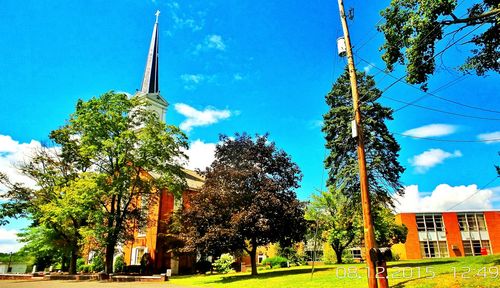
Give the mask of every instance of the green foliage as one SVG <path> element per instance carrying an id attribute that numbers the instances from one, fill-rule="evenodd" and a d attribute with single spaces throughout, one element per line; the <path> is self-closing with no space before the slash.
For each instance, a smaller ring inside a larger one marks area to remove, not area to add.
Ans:
<path id="1" fill-rule="evenodd" d="M 405 243 L 408 230 L 405 225 L 398 225 L 395 220 L 395 216 L 391 210 L 385 207 L 379 207 L 374 207 L 373 212 L 375 231 L 376 242 L 377 242 L 379 247 L 389 247 L 395 244 L 401 243 Z"/>
<path id="2" fill-rule="evenodd" d="M 100 253 L 96 253 L 92 259 L 91 260 L 91 271 L 94 272 L 99 272 L 104 271 L 105 266 L 104 255 L 103 255 Z"/>
<path id="3" fill-rule="evenodd" d="M 358 89 L 361 96 L 360 107 L 363 120 L 363 124 L 366 165 L 370 194 L 374 203 L 386 206 L 391 206 L 393 202 L 391 195 L 397 193 L 404 193 L 400 181 L 400 176 L 404 171 L 398 160 L 400 146 L 388 129 L 385 122 L 392 119 L 392 110 L 383 106 L 376 101 L 382 93 L 375 85 L 374 78 L 363 72 L 356 72 Z M 350 80 L 347 68 L 344 73 L 339 77 L 326 97 L 326 101 L 330 109 L 324 116 L 324 125 L 322 130 L 325 134 L 326 147 L 330 152 L 325 161 L 325 167 L 328 171 L 328 186 L 338 190 L 345 195 L 353 203 L 361 203 L 357 150 L 357 140 L 351 136 L 351 122 L 353 118 L 353 113 Z"/>
<path id="4" fill-rule="evenodd" d="M 406 65 L 407 71 L 407 81 L 414 84 L 427 82 L 429 74 L 433 74 L 435 69 L 436 45 L 439 41 L 444 41 L 447 36 L 451 35 L 451 41 L 455 41 L 459 37 L 461 30 L 475 32 L 470 27 L 485 27 L 474 33 L 469 43 L 473 44 L 471 51 L 472 56 L 468 57 L 461 69 L 465 71 L 473 70 L 479 75 L 483 75 L 488 71 L 500 72 L 500 63 L 496 60 L 500 58 L 499 40 L 500 30 L 498 19 L 500 12 L 500 6 L 498 1 L 472 1 L 465 15 L 460 18 L 456 16 L 458 4 L 456 0 L 425 1 L 405 0 L 392 0 L 390 6 L 381 12 L 386 21 L 377 28 L 384 33 L 385 41 L 381 48 L 384 52 L 383 59 L 386 63 L 389 70 L 393 70 L 394 64 L 398 63 Z M 471 38 L 466 38 L 463 43 Z"/>
<path id="5" fill-rule="evenodd" d="M 280 267 L 287 267 L 287 262 L 290 261 L 286 258 L 279 256 L 274 256 L 276 257 L 272 257 L 264 259 L 261 264 L 264 265 L 270 265 L 271 268 Z"/>
<path id="6" fill-rule="evenodd" d="M 123 272 L 126 265 L 124 260 L 124 256 L 123 255 L 119 255 L 121 256 L 116 257 L 114 264 L 114 272 Z"/>
<path id="7" fill-rule="evenodd" d="M 305 264 L 305 254 L 299 251 L 298 249 L 298 245 L 294 245 L 291 247 L 283 247 L 283 249 L 280 245 L 278 252 L 278 255 L 289 260 L 291 264 L 292 263 L 296 265 L 300 265 Z"/>
<path id="8" fill-rule="evenodd" d="M 352 264 L 355 263 L 354 257 L 353 256 L 350 250 L 344 250 L 342 254 L 342 263 L 348 264 Z"/>
<path id="9" fill-rule="evenodd" d="M 328 192 L 322 192 L 318 195 L 313 194 L 312 199 L 306 211 L 306 218 L 312 222 L 314 221 L 314 225 L 318 227 L 318 233 L 322 240 L 329 244 L 337 255 L 342 255 L 343 251 L 357 239 L 362 235 L 361 224 L 361 219 L 358 210 L 354 207 L 352 202 L 343 194 L 341 190 L 332 190 Z M 334 262 L 342 263 L 342 257 L 336 256 L 337 260 Z M 331 258 L 326 261 L 330 262 Z"/>
<path id="10" fill-rule="evenodd" d="M 136 98 L 129 99 L 127 95 L 110 92 L 99 97 L 77 103 L 76 110 L 66 125 L 51 133 L 57 142 L 68 155 L 76 154 L 79 166 L 92 165 L 93 175 L 90 183 L 94 185 L 90 199 L 97 199 L 98 209 L 94 209 L 87 220 L 92 226 L 93 237 L 106 249 L 106 272 L 111 272 L 114 250 L 116 243 L 130 239 L 133 233 L 129 223 L 145 223 L 147 216 L 144 209 L 157 199 L 158 191 L 155 187 L 165 187 L 178 196 L 185 184 L 181 168 L 174 159 L 184 158 L 182 149 L 187 147 L 186 137 L 177 127 L 164 125 L 155 114 L 147 109 L 142 99 Z M 157 173 L 154 177 L 144 177 L 144 171 L 153 171 Z M 140 205 L 133 199 L 142 199 Z"/>
<path id="11" fill-rule="evenodd" d="M 67 246 L 68 242 L 63 238 L 61 238 L 61 234 L 53 229 L 48 228 L 43 224 L 36 227 L 31 227 L 23 229 L 22 232 L 18 233 L 19 241 L 26 244 L 21 248 L 20 253 L 34 257 L 33 263 L 37 268 L 41 270 L 62 261 L 67 256 L 71 249 Z"/>
<path id="12" fill-rule="evenodd" d="M 219 273 L 227 273 L 231 271 L 231 266 L 234 261 L 234 257 L 230 254 L 222 254 L 219 259 L 215 260 L 213 264 L 212 264 L 216 272 L 217 271 Z"/>
<path id="13" fill-rule="evenodd" d="M 85 264 L 85 259 L 83 258 L 78 258 L 76 262 L 76 267 L 77 271 L 81 271 L 83 270 L 82 268 Z"/>
<path id="14" fill-rule="evenodd" d="M 234 138 L 221 135 L 221 143 L 216 147 L 215 160 L 204 174 L 206 181 L 201 191 L 192 197 L 190 208 L 185 210 L 183 218 L 185 225 L 189 229 L 185 235 L 186 242 L 194 251 L 194 246 L 204 255 L 217 255 L 221 253 L 246 251 L 252 259 L 252 274 L 257 273 L 255 259 L 257 247 L 279 242 L 285 246 L 302 239 L 305 231 L 304 206 L 297 198 L 294 189 L 298 188 L 301 175 L 298 167 L 285 152 L 276 148 L 274 143 L 269 142 L 267 136 L 258 136 L 254 139 L 246 134 L 236 134 Z"/>

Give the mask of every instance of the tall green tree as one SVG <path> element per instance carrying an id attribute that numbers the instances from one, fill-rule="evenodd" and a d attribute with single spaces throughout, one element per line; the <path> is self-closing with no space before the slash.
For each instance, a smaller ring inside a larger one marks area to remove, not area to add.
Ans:
<path id="1" fill-rule="evenodd" d="M 313 194 L 311 201 L 308 206 L 306 212 L 306 219 L 315 223 L 318 227 L 318 234 L 321 235 L 322 240 L 329 244 L 335 252 L 338 264 L 342 263 L 342 256 L 345 249 L 349 247 L 354 243 L 359 243 L 360 236 L 362 235 L 362 223 L 358 209 L 352 205 L 355 204 L 347 198 L 340 190 L 332 190 L 328 191 L 323 191 L 316 195 Z"/>
<path id="2" fill-rule="evenodd" d="M 131 223 L 144 223 L 147 219 L 147 207 L 156 200 L 161 188 L 166 188 L 177 195 L 181 192 L 185 184 L 179 160 L 185 157 L 181 149 L 187 148 L 186 136 L 176 127 L 164 124 L 156 114 L 148 110 L 142 99 L 136 98 L 129 98 L 124 94 L 110 92 L 86 101 L 79 101 L 68 123 L 56 132 L 68 136 L 60 144 L 78 152 L 83 163 L 88 163 L 97 176 L 95 182 L 97 187 L 99 210 L 94 212 L 92 217 L 94 235 L 105 249 L 105 273 L 111 273 L 116 245 L 130 238 L 133 234 Z M 149 177 L 146 172 L 155 172 L 156 177 Z"/>
<path id="3" fill-rule="evenodd" d="M 47 254 L 47 251 L 57 251 L 56 254 L 67 253 L 61 257 L 69 260 L 69 272 L 72 274 L 76 273 L 76 263 L 81 245 L 81 228 L 87 225 L 87 218 L 90 212 L 96 208 L 96 198 L 91 196 L 95 194 L 96 186 L 92 184 L 94 173 L 82 172 L 86 169 L 78 163 L 66 150 L 59 147 L 42 147 L 34 152 L 29 161 L 19 164 L 19 168 L 22 174 L 34 180 L 37 186 L 33 188 L 26 187 L 21 183 L 11 183 L 5 175 L 0 175 L 0 181 L 7 189 L 7 193 L 1 196 L 8 201 L 1 204 L 0 218 L 5 224 L 10 217 L 16 218 L 23 217 L 31 219 L 34 227 L 39 226 L 44 228 L 42 233 L 38 230 L 30 230 L 26 232 L 24 238 L 33 253 L 37 254 L 36 247 L 46 248 L 44 246 L 30 245 L 30 241 L 35 241 L 48 235 L 64 244 L 65 249 L 57 249 L 38 251 L 42 254 Z M 57 136 L 52 134 L 51 139 L 57 142 Z M 48 260 L 50 255 L 46 255 Z"/>
<path id="4" fill-rule="evenodd" d="M 201 191 L 191 198 L 189 207 L 184 213 L 183 218 L 188 230 L 186 234 L 187 243 L 198 249 L 202 254 L 217 256 L 225 252 L 239 252 L 243 250 L 250 254 L 253 275 L 257 275 L 256 258 L 257 247 L 271 243 L 278 242 L 283 246 L 288 246 L 293 242 L 301 240 L 305 231 L 304 206 L 296 197 L 294 189 L 298 188 L 302 176 L 298 167 L 284 151 L 277 148 L 274 143 L 268 141 L 267 135 L 254 138 L 246 134 L 236 134 L 234 138 L 225 136 L 221 136 L 215 152 L 215 160 L 203 175 L 207 178 Z"/>
<path id="5" fill-rule="evenodd" d="M 456 36 L 458 32 L 467 29 L 471 30 L 478 28 L 471 37 L 465 39 L 459 43 L 467 42 L 473 45 L 470 55 L 466 60 L 461 69 L 465 71 L 474 71 L 479 75 L 483 75 L 489 71 L 500 72 L 500 48 L 499 44 L 500 26 L 500 1 L 496 0 L 470 1 L 465 4 L 456 0 L 435 0 L 431 1 L 419 0 L 392 0 L 390 5 L 380 13 L 386 19 L 385 23 L 379 26 L 379 30 L 384 33 L 385 41 L 381 48 L 384 52 L 383 59 L 386 63 L 389 70 L 393 70 L 394 64 L 398 63 L 406 65 L 407 73 L 406 81 L 413 84 L 426 83 L 429 75 L 435 71 L 436 45 L 448 35 Z M 458 9 L 459 4 L 461 9 L 467 12 L 463 15 Z"/>
<path id="6" fill-rule="evenodd" d="M 357 71 L 357 83 L 360 96 L 360 107 L 363 120 L 364 140 L 368 181 L 372 202 L 377 205 L 393 207 L 392 193 L 403 193 L 400 175 L 405 171 L 398 161 L 400 146 L 387 128 L 385 121 L 392 120 L 392 110 L 379 104 L 377 100 L 382 94 L 380 90 L 376 88 L 373 77 Z M 324 125 L 322 130 L 325 134 L 326 147 L 330 152 L 325 161 L 325 167 L 328 171 L 328 178 L 327 185 L 332 189 L 341 191 L 347 198 L 356 203 L 360 203 L 360 183 L 358 174 L 357 141 L 351 134 L 351 122 L 354 118 L 352 103 L 351 88 L 347 68 L 333 85 L 332 89 L 326 96 L 326 101 L 330 109 L 324 116 Z"/>

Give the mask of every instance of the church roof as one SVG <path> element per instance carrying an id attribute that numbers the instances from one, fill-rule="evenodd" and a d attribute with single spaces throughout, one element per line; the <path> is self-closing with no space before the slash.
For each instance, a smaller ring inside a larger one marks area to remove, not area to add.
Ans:
<path id="1" fill-rule="evenodd" d="M 192 190 L 197 191 L 201 189 L 205 181 L 205 178 L 201 175 L 199 174 L 195 171 L 183 168 L 182 170 L 184 173 L 184 178 L 186 182 L 188 189 Z M 160 176 L 160 174 L 156 172 L 148 172 L 150 171 L 146 172 L 151 176 L 155 178 L 161 177 Z"/>
<path id="2" fill-rule="evenodd" d="M 205 181 L 205 178 L 201 175 L 199 174 L 195 171 L 187 169 L 183 169 L 184 174 L 185 172 L 185 177 L 188 187 L 193 190 L 200 190 L 203 185 Z"/>

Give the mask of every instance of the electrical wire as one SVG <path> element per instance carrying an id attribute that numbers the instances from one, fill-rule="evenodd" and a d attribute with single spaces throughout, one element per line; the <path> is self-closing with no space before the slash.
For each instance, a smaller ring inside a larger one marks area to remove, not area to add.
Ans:
<path id="1" fill-rule="evenodd" d="M 430 61 L 431 60 L 435 59 L 435 58 L 443 53 L 457 43 L 462 40 L 473 32 L 475 31 L 484 25 L 484 23 L 482 23 L 461 37 L 457 40 L 452 43 L 447 45 L 444 49 L 437 53 L 433 55 L 434 56 L 425 61 L 424 62 L 422 65 Z M 386 92 L 388 90 L 392 87 L 397 83 L 408 75 L 408 73 L 405 73 L 405 74 L 392 83 L 383 90 L 382 93 Z"/>
<path id="2" fill-rule="evenodd" d="M 500 118 L 494 118 L 478 116 L 469 115 L 453 112 L 438 109 L 426 106 L 419 105 L 417 104 L 413 104 L 409 102 L 403 101 L 387 96 L 379 96 L 382 98 L 388 99 L 392 101 L 409 105 L 423 109 L 446 114 L 462 117 L 467 118 L 495 121 L 500 121 Z"/>
<path id="3" fill-rule="evenodd" d="M 418 139 L 441 142 L 446 142 L 467 143 L 485 143 L 500 142 L 500 138 L 494 138 L 482 140 L 475 139 L 477 140 L 463 139 L 440 139 L 436 138 L 424 137 L 414 136 L 402 133 L 394 132 L 392 132 L 392 133 L 400 136 Z"/>
<path id="4" fill-rule="evenodd" d="M 474 196 L 476 195 L 481 191 L 486 188 L 491 184 L 497 180 L 500 176 L 496 176 L 486 184 L 484 185 L 475 192 L 463 200 L 456 204 L 452 206 L 446 210 L 444 211 L 448 211 L 458 206 L 466 201 L 470 199 Z"/>
<path id="5" fill-rule="evenodd" d="M 399 108 L 393 111 L 396 112 L 414 104 L 415 103 L 423 99 L 427 96 L 431 96 L 438 99 L 454 104 L 472 109 L 479 110 L 492 113 L 500 114 L 500 111 L 498 110 L 489 109 L 471 105 L 462 103 L 457 101 L 448 99 L 435 94 L 434 95 L 435 91 L 443 90 L 445 86 L 447 89 L 451 83 L 455 84 L 464 79 L 463 76 L 455 79 L 445 84 L 438 88 L 433 92 L 423 91 L 419 88 L 401 79 L 399 79 L 395 76 L 384 70 L 378 67 L 367 60 L 364 59 L 358 55 L 355 56 L 360 59 L 360 60 L 370 65 L 376 69 L 384 73 L 400 82 L 405 84 L 427 95 L 418 98 Z"/>

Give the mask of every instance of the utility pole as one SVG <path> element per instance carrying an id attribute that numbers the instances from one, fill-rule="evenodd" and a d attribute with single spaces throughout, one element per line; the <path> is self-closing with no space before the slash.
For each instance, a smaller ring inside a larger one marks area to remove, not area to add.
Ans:
<path id="1" fill-rule="evenodd" d="M 376 266 L 375 261 L 370 254 L 371 249 L 376 248 L 375 235 L 373 225 L 373 221 L 371 213 L 371 207 L 366 168 L 366 161 L 365 157 L 363 133 L 362 126 L 362 119 L 359 106 L 359 97 L 357 87 L 356 73 L 347 23 L 342 0 L 338 0 L 339 11 L 343 30 L 347 56 L 351 87 L 353 101 L 353 105 L 355 113 L 355 122 L 357 134 L 357 150 L 359 167 L 359 171 L 361 194 L 363 216 L 364 234 L 365 255 L 368 268 L 368 280 L 369 288 L 377 288 Z"/>

